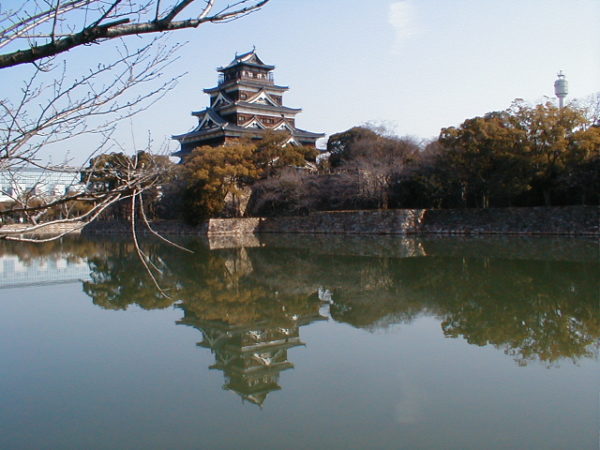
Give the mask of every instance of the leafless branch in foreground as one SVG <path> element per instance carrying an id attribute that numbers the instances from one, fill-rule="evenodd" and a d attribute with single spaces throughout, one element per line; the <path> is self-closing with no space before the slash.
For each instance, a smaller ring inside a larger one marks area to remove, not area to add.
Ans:
<path id="1" fill-rule="evenodd" d="M 16 49 L 0 55 L 0 69 L 26 63 L 31 63 L 60 54 L 77 47 L 132 35 L 159 33 L 189 28 L 196 28 L 205 23 L 223 23 L 243 17 L 258 10 L 267 4 L 270 0 L 238 0 L 218 6 L 219 2 L 215 0 L 185 0 L 169 1 L 164 7 L 159 0 L 77 0 L 51 3 L 41 0 L 28 0 L 18 8 L 0 12 L 0 48 L 7 47 Z M 81 14 L 85 16 L 85 21 L 80 23 Z"/>
<path id="2" fill-rule="evenodd" d="M 180 77 L 159 81 L 162 71 L 173 60 L 171 56 L 180 46 L 170 46 L 156 40 L 132 52 L 123 44 L 119 49 L 119 57 L 105 64 L 100 64 L 78 78 L 70 79 L 65 63 L 59 73 L 46 78 L 40 70 L 35 70 L 29 79 L 23 83 L 17 100 L 0 99 L 0 171 L 25 163 L 35 164 L 40 150 L 54 144 L 62 143 L 77 136 L 92 134 L 103 136 L 103 141 L 99 148 L 100 151 L 110 138 L 117 122 L 146 109 L 174 87 Z M 137 93 L 127 96 L 135 89 Z"/>
<path id="3" fill-rule="evenodd" d="M 164 80 L 160 78 L 166 65 L 174 61 L 174 54 L 180 45 L 166 45 L 161 38 L 157 38 L 133 52 L 123 43 L 118 49 L 117 56 L 106 64 L 101 63 L 80 77 L 71 77 L 65 63 L 58 72 L 48 74 L 38 69 L 24 82 L 18 95 L 0 100 L 0 175 L 4 181 L 9 180 L 13 186 L 19 187 L 18 179 L 21 170 L 33 167 L 44 170 L 45 175 L 62 169 L 40 162 L 42 152 L 54 145 L 67 143 L 86 135 L 98 135 L 97 147 L 90 149 L 90 158 L 105 151 L 110 146 L 116 123 L 148 108 L 176 85 L 179 76 Z M 24 217 L 29 225 L 21 228 L 19 234 L 3 230 L 4 238 L 14 240 L 37 240 L 21 237 L 21 233 L 33 233 L 47 226 L 79 222 L 86 224 L 98 217 L 100 213 L 136 188 L 139 193 L 157 184 L 156 173 L 130 169 L 128 179 L 118 179 L 111 192 L 68 192 L 73 185 L 67 187 L 67 192 L 57 196 L 37 195 L 35 189 L 8 191 L 1 185 L 0 192 L 11 200 L 9 205 L 5 204 L 0 212 L 0 219 L 16 216 Z M 49 220 L 46 214 L 54 208 L 62 208 L 61 219 Z M 74 172 L 88 173 L 81 181 L 84 186 L 89 184 L 89 176 L 93 171 L 84 171 L 83 166 Z M 84 211 L 74 211 L 76 205 Z"/>

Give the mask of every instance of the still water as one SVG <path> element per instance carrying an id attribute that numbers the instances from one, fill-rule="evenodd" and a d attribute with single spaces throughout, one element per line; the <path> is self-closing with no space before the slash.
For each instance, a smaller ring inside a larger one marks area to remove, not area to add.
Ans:
<path id="1" fill-rule="evenodd" d="M 600 332 L 598 243 L 589 240 L 500 238 L 490 239 L 405 239 L 398 237 L 266 236 L 238 242 L 229 239 L 183 242 L 194 254 L 151 241 L 143 245 L 158 282 L 169 296 L 160 295 L 129 241 L 71 239 L 43 246 L 1 244 L 0 253 L 0 448 L 170 448 L 461 449 L 596 449 L 598 444 L 598 342 Z"/>

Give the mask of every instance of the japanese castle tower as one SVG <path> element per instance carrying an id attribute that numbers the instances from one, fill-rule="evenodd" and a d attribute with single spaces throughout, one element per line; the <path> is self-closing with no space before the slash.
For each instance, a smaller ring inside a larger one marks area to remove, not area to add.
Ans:
<path id="1" fill-rule="evenodd" d="M 182 145 L 180 149 L 174 156 L 184 157 L 197 147 L 206 145 L 211 146 L 225 145 L 243 138 L 258 139 L 268 130 L 285 131 L 290 134 L 289 144 L 296 145 L 314 146 L 317 139 L 325 134 L 309 132 L 295 127 L 295 117 L 302 109 L 283 106 L 283 94 L 289 87 L 274 84 L 273 72 L 275 66 L 264 64 L 254 50 L 235 57 L 228 66 L 216 69 L 219 73 L 218 86 L 203 91 L 210 96 L 210 106 L 203 110 L 191 113 L 198 118 L 198 125 L 193 131 L 172 137 Z"/>

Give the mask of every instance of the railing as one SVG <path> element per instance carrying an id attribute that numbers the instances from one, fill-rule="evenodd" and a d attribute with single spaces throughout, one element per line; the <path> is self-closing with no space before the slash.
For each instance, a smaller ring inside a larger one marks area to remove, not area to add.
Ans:
<path id="1" fill-rule="evenodd" d="M 273 73 L 267 73 L 265 78 L 259 78 L 252 76 L 257 74 L 249 74 L 244 71 L 241 75 L 236 78 L 237 79 L 249 80 L 259 82 L 265 82 L 268 84 L 274 84 L 274 78 Z M 218 86 L 225 84 L 227 82 L 231 81 L 232 78 L 225 80 L 225 74 L 220 73 L 218 79 Z"/>

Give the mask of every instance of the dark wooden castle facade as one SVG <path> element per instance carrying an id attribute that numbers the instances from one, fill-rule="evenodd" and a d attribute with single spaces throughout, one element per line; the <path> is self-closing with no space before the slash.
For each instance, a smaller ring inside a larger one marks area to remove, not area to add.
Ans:
<path id="1" fill-rule="evenodd" d="M 198 125 L 193 131 L 172 137 L 182 145 L 180 149 L 174 156 L 184 157 L 197 147 L 206 145 L 211 146 L 218 146 L 237 141 L 241 138 L 252 139 L 259 139 L 269 130 L 286 132 L 290 135 L 289 144 L 298 145 L 315 146 L 315 141 L 325 135 L 296 128 L 295 117 L 302 109 L 283 106 L 283 95 L 289 88 L 275 84 L 273 76 L 274 66 L 263 63 L 254 50 L 241 55 L 237 55 L 229 65 L 217 69 L 220 74 L 217 86 L 203 91 L 210 96 L 210 106 L 203 110 L 191 113 L 198 118 Z"/>

